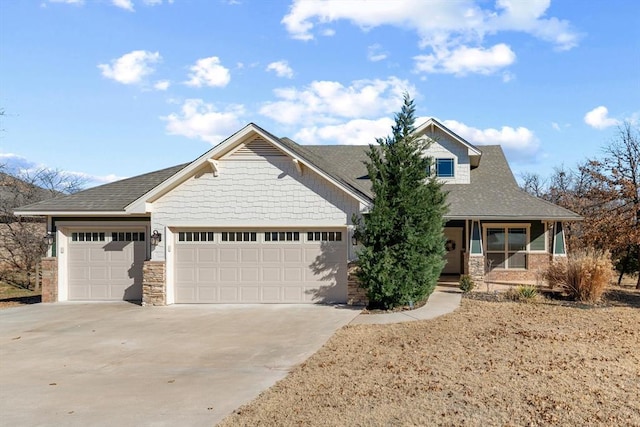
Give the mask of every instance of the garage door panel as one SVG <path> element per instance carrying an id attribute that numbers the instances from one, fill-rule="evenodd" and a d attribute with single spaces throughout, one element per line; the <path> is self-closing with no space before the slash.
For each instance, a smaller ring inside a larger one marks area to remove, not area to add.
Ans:
<path id="1" fill-rule="evenodd" d="M 295 263 L 297 264 L 303 261 L 303 253 L 302 255 L 303 250 L 300 248 L 284 248 L 283 251 L 283 261 L 286 263 Z"/>
<path id="2" fill-rule="evenodd" d="M 259 261 L 259 248 L 241 248 L 240 251 L 240 262 L 245 263 L 258 263 Z"/>
<path id="3" fill-rule="evenodd" d="M 217 248 L 203 247 L 198 250 L 199 251 L 192 250 L 194 253 L 194 257 L 197 256 L 197 262 L 202 263 L 217 262 Z"/>
<path id="4" fill-rule="evenodd" d="M 240 267 L 240 278 L 242 283 L 255 283 L 259 282 L 259 270 L 257 266 L 253 267 Z"/>
<path id="5" fill-rule="evenodd" d="M 228 231 L 223 240 L 221 231 L 199 230 L 215 234 L 215 238 L 205 242 L 177 241 L 175 247 L 175 302 L 180 303 L 194 302 L 247 303 L 261 303 L 342 302 L 346 301 L 346 270 L 347 246 L 345 242 L 306 241 L 306 232 L 255 232 L 252 240 L 244 239 L 245 233 Z M 196 274 L 186 274 L 189 270 L 199 272 Z"/>
<path id="6" fill-rule="evenodd" d="M 213 267 L 197 267 L 197 281 L 207 283 L 213 283 L 217 282 L 217 268 Z"/>
<path id="7" fill-rule="evenodd" d="M 303 293 L 305 289 L 304 287 L 292 287 L 284 286 L 282 288 L 283 294 L 283 298 L 284 302 L 296 302 L 305 301 Z"/>
<path id="8" fill-rule="evenodd" d="M 198 296 L 197 300 L 207 302 L 217 302 L 218 300 L 217 296 L 218 288 L 215 286 L 202 286 L 198 288 Z"/>
<path id="9" fill-rule="evenodd" d="M 240 286 L 240 299 L 242 302 L 253 303 L 257 303 L 261 302 L 261 290 L 260 286 L 257 285 L 253 286 Z"/>
<path id="10" fill-rule="evenodd" d="M 262 248 L 261 252 L 262 254 L 262 261 L 266 263 L 273 263 L 271 262 L 279 263 L 281 260 L 281 252 L 280 248 L 268 247 L 266 248 Z"/>
<path id="11" fill-rule="evenodd" d="M 303 277 L 303 273 L 301 268 L 296 268 L 286 267 L 283 269 L 284 277 L 284 282 L 302 282 Z"/>
<path id="12" fill-rule="evenodd" d="M 236 263 L 239 261 L 238 254 L 239 250 L 232 248 L 221 248 L 219 251 L 219 259 L 221 263 L 229 262 Z"/>
<path id="13" fill-rule="evenodd" d="M 194 248 L 185 247 L 181 247 L 179 251 L 176 251 L 176 261 L 179 263 L 192 262 L 196 262 L 196 249 Z"/>
<path id="14" fill-rule="evenodd" d="M 239 302 L 239 288 L 235 286 L 219 286 L 219 293 L 220 296 L 219 301 L 221 302 Z"/>
<path id="15" fill-rule="evenodd" d="M 238 271 L 236 267 L 222 267 L 218 270 L 220 271 L 219 282 L 221 283 L 238 282 Z"/>
<path id="16" fill-rule="evenodd" d="M 265 282 L 279 282 L 281 279 L 281 268 L 279 267 L 262 267 L 262 281 Z"/>

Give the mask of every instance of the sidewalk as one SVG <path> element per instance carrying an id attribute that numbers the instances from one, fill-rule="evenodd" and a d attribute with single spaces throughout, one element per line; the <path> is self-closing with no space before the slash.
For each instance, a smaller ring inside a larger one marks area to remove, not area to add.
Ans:
<path id="1" fill-rule="evenodd" d="M 453 289 L 443 288 L 445 289 L 435 291 L 429 298 L 428 302 L 424 306 L 417 309 L 390 313 L 375 314 L 363 313 L 358 315 L 354 320 L 350 322 L 350 325 L 363 324 L 387 324 L 431 319 L 454 311 L 460 306 L 461 296 L 461 292 Z"/>

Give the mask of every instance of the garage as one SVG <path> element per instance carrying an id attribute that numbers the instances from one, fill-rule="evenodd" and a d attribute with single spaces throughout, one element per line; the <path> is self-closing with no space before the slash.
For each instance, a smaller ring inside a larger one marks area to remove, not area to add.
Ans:
<path id="1" fill-rule="evenodd" d="M 146 254 L 146 233 L 142 231 L 104 229 L 100 230 L 75 230 L 68 233 L 68 300 L 101 301 L 116 300 L 138 301 L 142 299 L 142 269 Z"/>
<path id="2" fill-rule="evenodd" d="M 175 230 L 175 303 L 296 303 L 345 302 L 347 295 L 347 246 L 345 230 L 337 229 L 220 230 L 210 229 Z"/>

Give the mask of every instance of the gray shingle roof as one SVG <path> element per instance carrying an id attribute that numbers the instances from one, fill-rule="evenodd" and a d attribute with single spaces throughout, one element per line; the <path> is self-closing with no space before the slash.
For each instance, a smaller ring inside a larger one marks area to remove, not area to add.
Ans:
<path id="1" fill-rule="evenodd" d="M 490 218 L 565 219 L 581 219 L 575 213 L 535 197 L 520 189 L 510 169 L 500 146 L 481 146 L 482 155 L 479 166 L 471 170 L 471 184 L 444 184 L 444 190 L 448 192 L 447 200 L 449 204 L 448 218 Z M 371 185 L 368 179 L 365 163 L 368 159 L 366 152 L 369 146 L 329 146 L 303 146 L 305 150 L 323 159 L 324 164 L 335 174 L 343 177 L 348 184 L 372 198 Z"/>
<path id="2" fill-rule="evenodd" d="M 530 195 L 519 188 L 500 146 L 483 146 L 480 166 L 471 170 L 471 184 L 445 184 L 444 188 L 448 193 L 449 212 L 447 218 L 541 219 L 558 220 L 581 219 L 578 215 L 570 211 Z M 175 174 L 189 164 L 183 164 L 177 166 L 89 189 L 78 193 L 49 200 L 19 208 L 20 212 L 77 212 L 124 211 L 125 207 Z M 282 144 L 301 158 L 314 165 L 332 177 L 366 198 L 372 199 L 373 195 L 365 164 L 368 159 L 367 152 L 369 146 L 337 145 L 299 145 L 287 138 L 281 138 Z"/>
<path id="3" fill-rule="evenodd" d="M 78 212 L 111 211 L 123 211 L 125 207 L 182 169 L 189 164 L 180 165 L 95 187 L 69 195 L 58 197 L 22 207 L 16 210 L 20 212 L 39 212 L 57 211 L 61 212 L 70 211 Z"/>

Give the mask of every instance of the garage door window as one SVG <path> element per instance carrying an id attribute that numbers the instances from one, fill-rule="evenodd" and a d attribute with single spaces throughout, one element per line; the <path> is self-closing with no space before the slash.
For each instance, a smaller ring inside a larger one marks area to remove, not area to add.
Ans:
<path id="1" fill-rule="evenodd" d="M 84 242 L 84 241 L 91 242 L 93 241 L 98 242 L 105 242 L 105 232 L 73 232 L 71 237 L 73 242 L 79 242 L 77 241 Z"/>
<path id="2" fill-rule="evenodd" d="M 221 232 L 221 238 L 222 242 L 257 242 L 257 232 Z"/>
<path id="3" fill-rule="evenodd" d="M 307 232 L 307 241 L 342 241 L 342 233 L 338 231 L 320 232 Z"/>
<path id="4" fill-rule="evenodd" d="M 112 241 L 130 242 L 133 241 L 145 241 L 145 232 L 112 232 Z"/>
<path id="5" fill-rule="evenodd" d="M 196 231 L 190 231 L 188 232 L 178 232 L 178 242 L 214 242 L 214 232 Z"/>
<path id="6" fill-rule="evenodd" d="M 265 232 L 264 238 L 265 242 L 290 242 L 294 241 L 296 242 L 300 241 L 300 233 L 298 232 L 286 231 L 288 232 L 282 231 L 275 231 L 273 232 Z"/>

